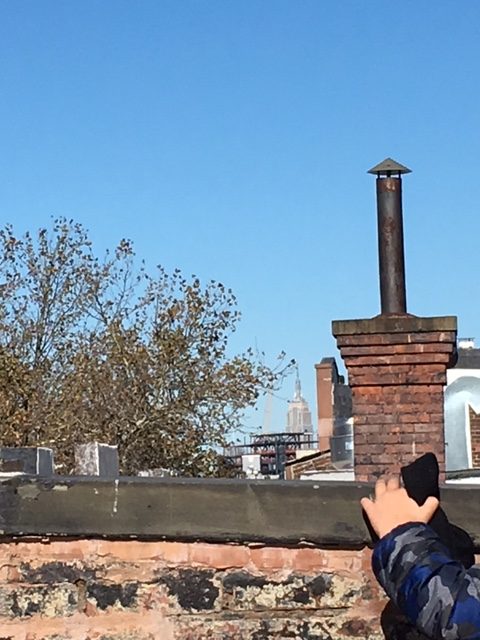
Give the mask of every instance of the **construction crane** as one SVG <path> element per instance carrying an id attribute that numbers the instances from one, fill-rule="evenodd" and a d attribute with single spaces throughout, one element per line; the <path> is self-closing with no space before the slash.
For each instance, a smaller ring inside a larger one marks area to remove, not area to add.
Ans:
<path id="1" fill-rule="evenodd" d="M 271 427 L 273 408 L 273 394 L 272 390 L 268 390 L 266 394 L 265 400 L 263 417 L 262 432 L 265 434 L 271 432 Z"/>

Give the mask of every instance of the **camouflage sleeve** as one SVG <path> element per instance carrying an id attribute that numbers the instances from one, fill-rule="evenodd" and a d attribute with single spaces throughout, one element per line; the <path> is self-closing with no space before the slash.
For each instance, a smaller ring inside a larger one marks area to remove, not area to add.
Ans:
<path id="1" fill-rule="evenodd" d="M 466 571 L 463 566 L 452 559 L 447 549 L 441 542 L 433 529 L 421 523 L 411 523 L 397 528 L 378 542 L 375 548 L 372 561 L 374 573 L 387 594 L 410 621 L 414 625 L 431 638 L 449 640 L 459 639 L 480 640 L 480 566 L 475 566 Z"/>

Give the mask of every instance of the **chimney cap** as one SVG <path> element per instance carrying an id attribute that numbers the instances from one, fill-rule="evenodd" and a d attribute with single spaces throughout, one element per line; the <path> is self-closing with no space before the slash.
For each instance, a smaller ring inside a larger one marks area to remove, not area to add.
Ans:
<path id="1" fill-rule="evenodd" d="M 390 158 L 387 158 L 378 164 L 368 171 L 369 174 L 377 174 L 377 176 L 384 175 L 389 176 L 393 173 L 401 175 L 402 174 L 411 173 L 411 170 Z"/>

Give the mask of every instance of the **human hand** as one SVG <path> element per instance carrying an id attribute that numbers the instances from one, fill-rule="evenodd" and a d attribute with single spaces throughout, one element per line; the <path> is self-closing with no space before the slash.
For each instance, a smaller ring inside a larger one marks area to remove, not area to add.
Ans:
<path id="1" fill-rule="evenodd" d="M 421 522 L 427 524 L 440 504 L 436 497 L 429 497 L 421 507 L 408 495 L 405 489 L 400 487 L 398 476 L 387 480 L 380 478 L 375 484 L 375 499 L 365 498 L 361 499 L 361 506 L 365 511 L 371 524 L 377 535 L 381 538 L 398 526 L 411 522 Z"/>

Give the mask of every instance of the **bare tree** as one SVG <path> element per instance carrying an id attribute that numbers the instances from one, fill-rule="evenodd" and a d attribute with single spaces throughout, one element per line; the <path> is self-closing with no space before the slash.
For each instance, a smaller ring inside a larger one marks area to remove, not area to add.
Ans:
<path id="1" fill-rule="evenodd" d="M 17 238 L 9 225 L 0 231 L 0 442 L 5 445 L 55 446 L 57 458 L 69 471 L 74 444 L 95 439 L 118 445 L 123 473 L 134 473 L 148 467 L 166 467 L 184 475 L 217 475 L 222 470 L 217 451 L 240 425 L 245 408 L 254 405 L 260 393 L 276 387 L 292 366 L 281 353 L 275 368 L 268 367 L 253 349 L 232 357 L 227 356 L 228 339 L 240 320 L 234 294 L 214 280 L 203 286 L 195 276 L 187 280 L 178 269 L 169 275 L 159 266 L 154 276 L 137 264 L 131 243 L 123 239 L 115 250 L 100 260 L 94 253 L 87 233 L 81 225 L 61 218 L 54 221 L 51 229 Z"/>

